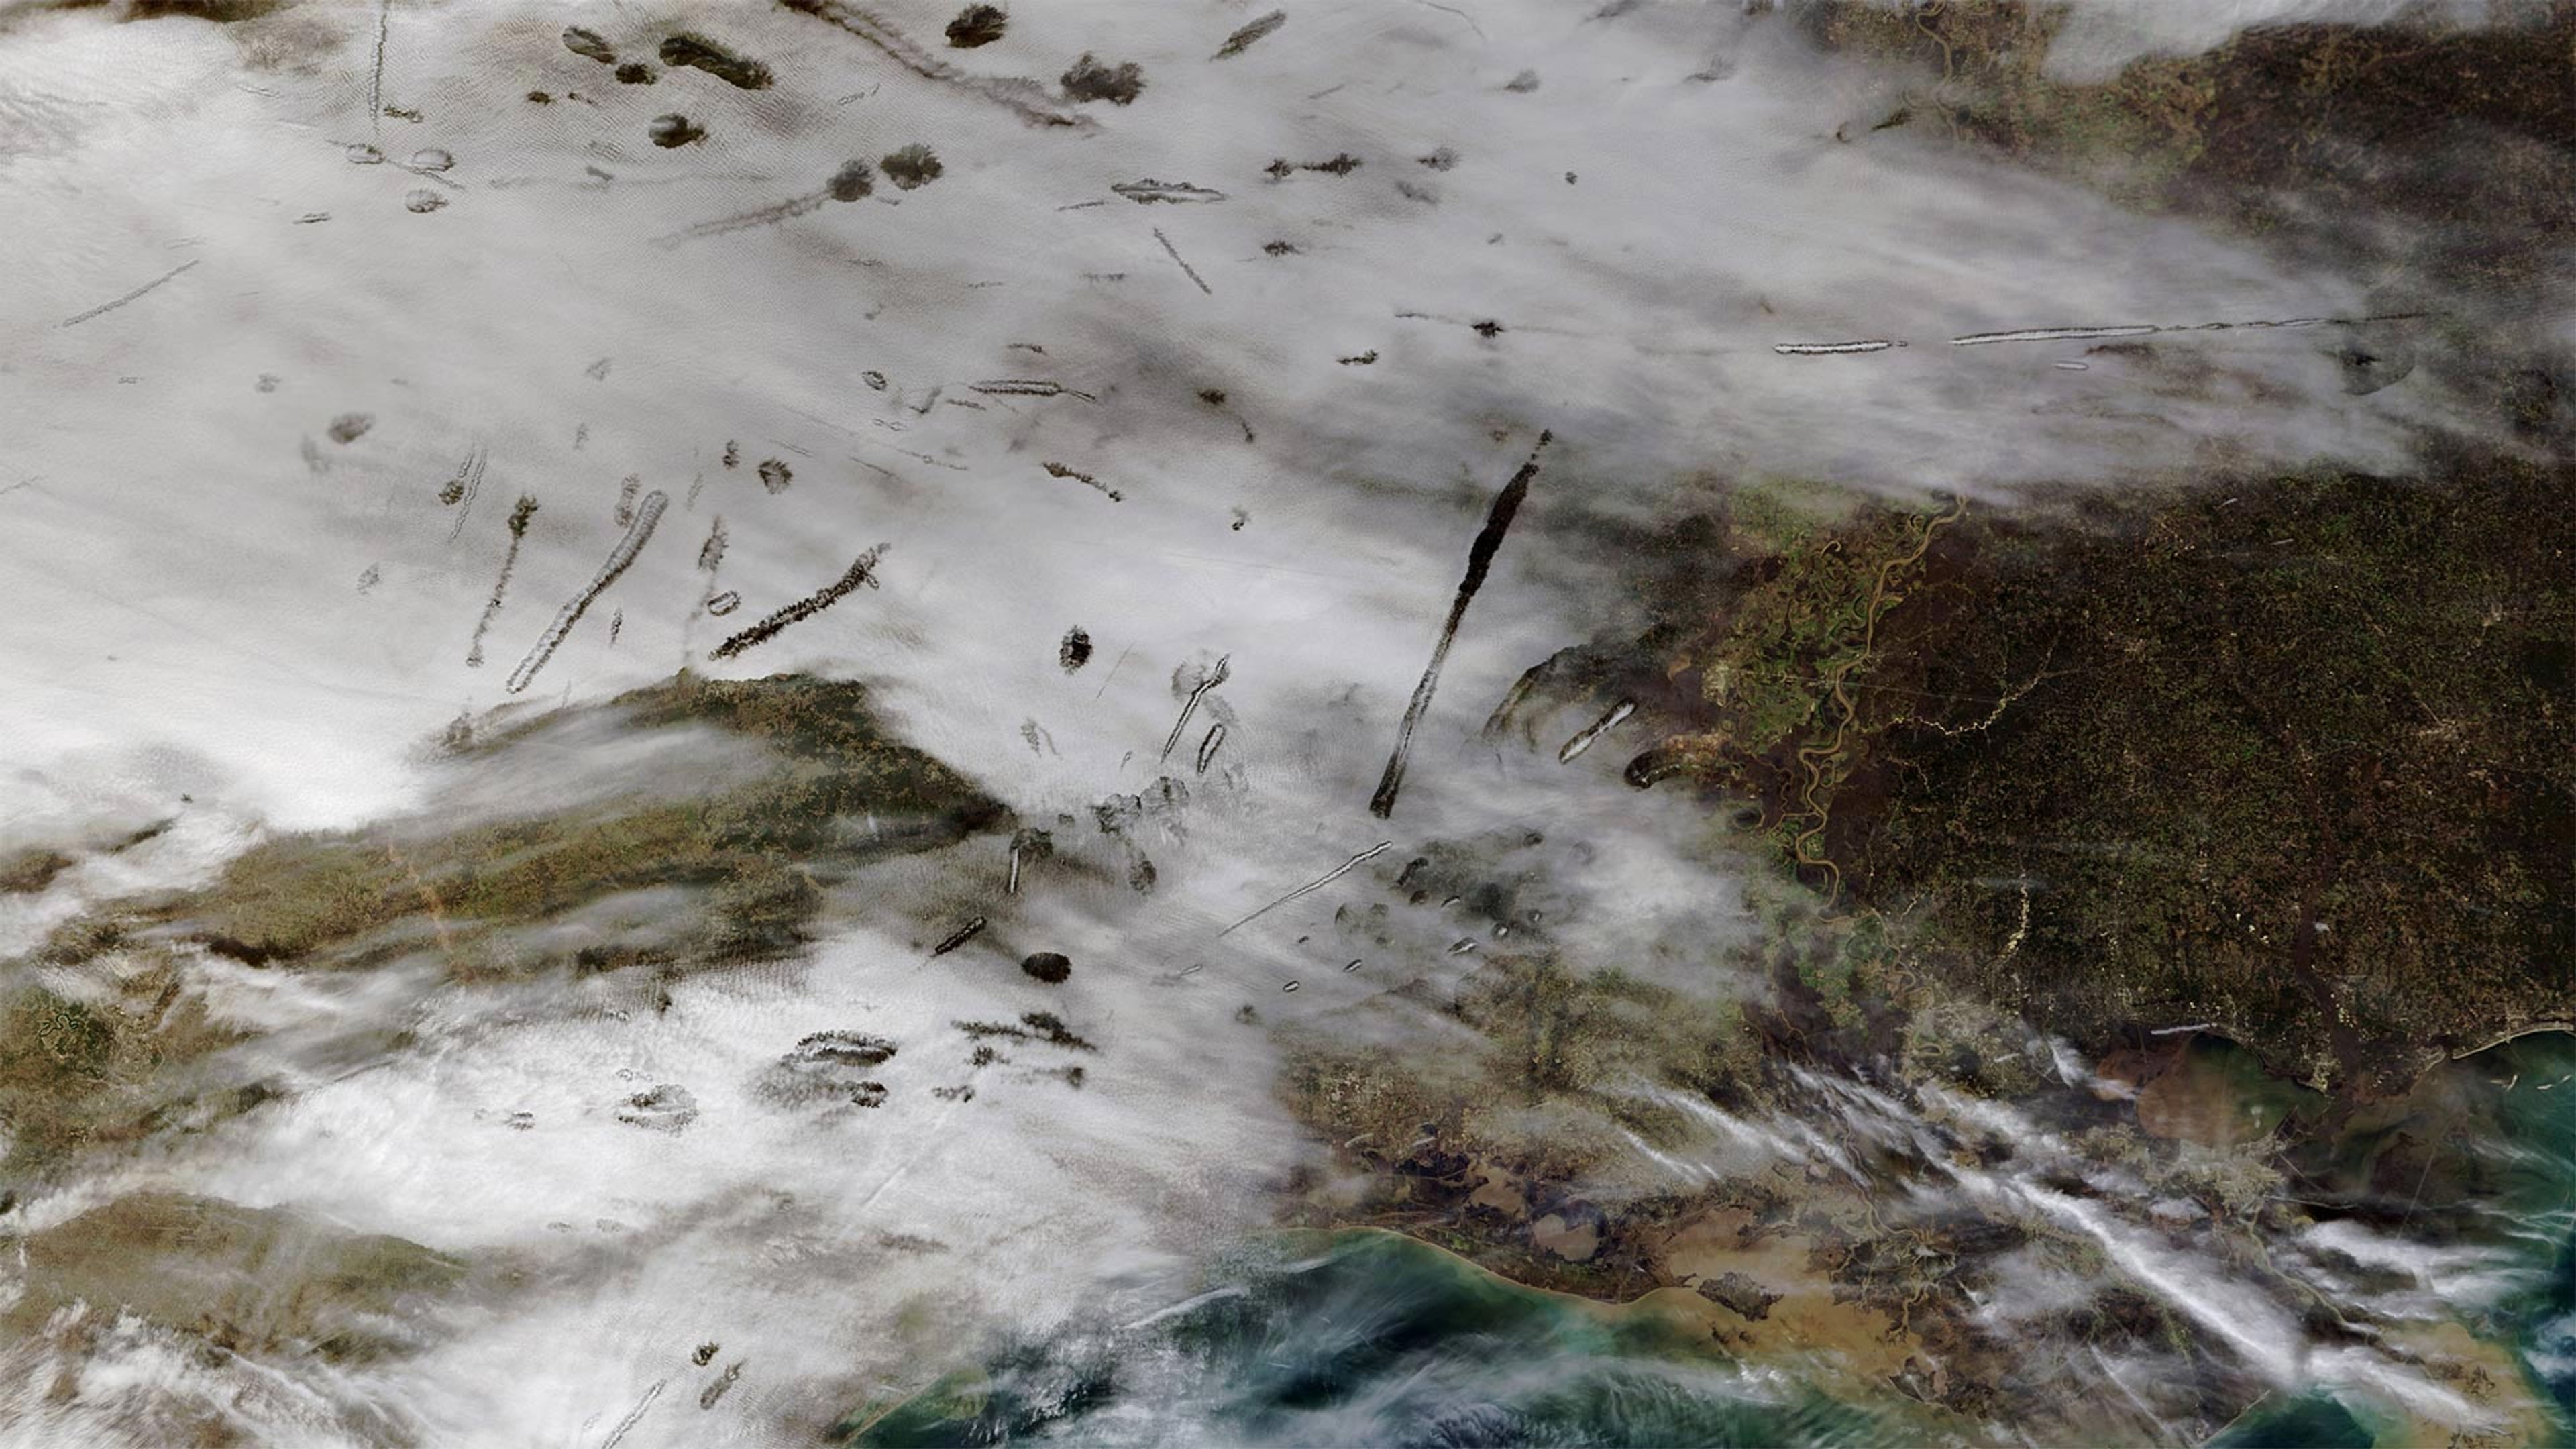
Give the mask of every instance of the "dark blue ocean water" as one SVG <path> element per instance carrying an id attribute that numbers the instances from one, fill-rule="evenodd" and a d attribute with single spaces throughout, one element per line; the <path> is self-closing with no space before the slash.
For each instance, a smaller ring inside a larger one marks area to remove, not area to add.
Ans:
<path id="1" fill-rule="evenodd" d="M 2556 1034 L 2526 1038 L 2496 1050 L 2497 1069 L 2518 1077 L 2517 1087 L 2502 1096 L 2503 1141 L 2485 1146 L 2500 1157 L 2509 1186 L 2496 1205 L 2535 1270 L 2533 1287 L 2503 1305 L 2502 1328 L 2513 1335 L 2536 1381 L 2551 1395 L 2559 1410 L 2563 1442 L 2576 1443 L 2576 1037 Z"/>
<path id="2" fill-rule="evenodd" d="M 1006 1351 L 979 1372 L 955 1376 L 867 1427 L 854 1442 L 883 1446 L 1064 1443 L 1386 1446 L 1390 1449 L 1444 1449 L 1448 1446 L 1784 1445 L 1895 1445 L 1920 1441 L 1882 1414 L 1836 1403 L 1793 1382 L 1738 1371 L 1640 1315 L 1620 1314 L 1504 1282 L 1440 1251 L 1389 1233 L 1292 1234 L 1240 1253 L 1214 1276 L 1225 1284 L 1138 1325 Z"/>

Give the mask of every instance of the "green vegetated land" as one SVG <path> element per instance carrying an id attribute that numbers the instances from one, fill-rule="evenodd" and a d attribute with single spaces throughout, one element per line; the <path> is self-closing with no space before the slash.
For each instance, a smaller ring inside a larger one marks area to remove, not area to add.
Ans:
<path id="1" fill-rule="evenodd" d="M 1701 619 L 1658 663 L 1667 691 L 1646 710 L 1665 737 L 1629 766 L 1632 784 L 1682 777 L 1730 799 L 1781 860 L 1846 910 L 1903 924 L 1930 951 L 1912 969 L 2104 1049 L 2136 1030 L 2205 1022 L 2284 1074 L 2325 1085 L 2395 1089 L 2434 1059 L 2570 1013 L 2576 990 L 2576 698 L 2569 673 L 2576 644 L 2576 533 L 2563 470 L 2485 457 L 2412 480 L 2320 471 L 2205 481 L 2166 492 L 2062 495 L 2003 512 L 1943 500 L 1913 510 L 1875 501 L 1809 512 L 1785 489 L 1739 493 L 1723 526 L 1722 582 L 1682 604 Z"/>
<path id="2" fill-rule="evenodd" d="M 2563 5 L 2529 7 L 2482 26 L 2353 25 L 2320 22 L 2253 26 L 2196 55 L 2145 55 L 2102 77 L 2053 72 L 2050 55 L 2068 29 L 2068 7 L 2012 0 L 1927 0 L 1901 5 L 1819 0 L 1796 8 L 1803 28 L 1823 49 L 1894 66 L 1910 80 L 1903 103 L 1880 127 L 1923 126 L 2102 187 L 2122 202 L 2149 210 L 2173 207 L 2226 216 L 2254 232 L 2334 230 L 2356 213 L 2388 211 L 2407 220 L 2402 245 L 2414 255 L 2479 267 L 2490 286 L 2539 275 L 2576 208 L 2576 92 L 2566 82 L 2576 14 Z M 2387 240 L 2351 233 L 2340 240 L 2348 248 L 2381 245 Z"/>
<path id="3" fill-rule="evenodd" d="M 1884 1083 L 1978 1162 L 2010 1162 L 2020 1146 L 1940 1104 L 1962 1095 L 2022 1103 L 2082 1160 L 2136 1175 L 2145 1189 L 2110 1210 L 2153 1230 L 2198 1234 L 2287 1301 L 2298 1285 L 2252 1263 L 2320 1211 L 2428 1224 L 2497 1183 L 2494 1117 L 2531 1060 L 2558 1061 L 2559 1036 L 2445 1061 L 2576 1008 L 2576 530 L 2565 469 L 2492 454 L 2452 454 L 2411 478 L 2311 469 L 1995 499 L 1878 499 L 1799 482 L 1742 485 L 1648 544 L 1650 627 L 1566 650 L 1532 670 L 1495 714 L 1494 733 L 1557 741 L 1625 751 L 1632 786 L 1696 792 L 1716 834 L 1770 858 L 1744 895 L 1762 928 L 1706 950 L 1705 968 L 1764 989 L 1680 993 L 1562 953 L 1545 923 L 1488 942 L 1448 988 L 1418 980 L 1389 998 L 1461 1028 L 1459 1050 L 1405 1055 L 1356 1030 L 1292 1043 L 1290 1106 L 1368 1174 L 1365 1192 L 1319 1177 L 1303 1221 L 1391 1226 L 1520 1281 L 1617 1302 L 1677 1286 L 1713 1303 L 1712 1342 L 1750 1358 L 1829 1340 L 1907 1396 L 1971 1418 L 2047 1422 L 2074 1439 L 2108 1432 L 2054 1382 L 2024 1374 L 2033 1341 L 1980 1323 L 1986 1288 L 2044 1265 L 2092 1286 L 2048 1333 L 2178 1347 L 2200 1331 L 2044 1216 L 1977 1206 L 1889 1213 L 1883 1187 L 1771 1166 L 1695 1183 L 1636 1171 L 1639 1149 L 1708 1134 L 1708 1112 L 1831 1125 L 1853 1106 L 1819 1081 Z M 1439 902 L 1515 924 L 1527 916 L 1530 847 L 1483 840 L 1428 847 L 1382 900 L 1336 917 L 1355 950 Z M 2435 1375 L 2519 1426 L 2541 1422 L 2506 1359 L 2461 1336 L 2432 1354 Z M 2195 1356 L 2198 1412 L 2222 1424 L 2260 1398 L 2262 1384 Z M 2070 1091 L 2033 1031 L 2071 1038 L 2107 1087 Z"/>
<path id="4" fill-rule="evenodd" d="M 687 950 L 733 956 L 793 947 L 818 903 L 817 877 L 893 851 L 950 841 L 1000 818 L 1002 809 L 937 760 L 894 741 L 876 726 L 858 684 L 799 677 L 736 682 L 686 677 L 620 697 L 602 707 L 635 732 L 708 724 L 764 745 L 772 766 L 748 781 L 718 778 L 707 790 L 674 794 L 662 788 L 614 790 L 574 807 L 448 830 L 283 837 L 244 853 L 210 892 L 184 902 L 185 913 L 214 947 L 255 963 L 351 945 L 398 921 L 446 930 L 451 953 L 485 926 L 539 918 L 621 891 L 672 885 L 712 890 L 712 907 Z M 546 730 L 564 722 L 542 719 L 488 738 L 459 735 L 450 746 L 467 755 L 547 747 Z M 874 832 L 854 824 L 871 814 L 884 824 Z M 518 969 L 507 957 L 490 962 L 496 970 Z"/>

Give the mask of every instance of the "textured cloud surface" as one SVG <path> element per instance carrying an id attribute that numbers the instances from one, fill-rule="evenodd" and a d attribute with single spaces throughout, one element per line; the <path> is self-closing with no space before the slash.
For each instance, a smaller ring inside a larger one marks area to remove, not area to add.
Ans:
<path id="1" fill-rule="evenodd" d="M 165 1193 L 269 1215 L 206 1240 L 413 1244 L 421 1301 L 350 1308 L 399 1347 L 279 1368 L 197 1357 L 178 1326 L 66 1305 L 0 1359 L 0 1408 L 44 1443 L 155 1442 L 209 1420 L 258 1443 L 801 1443 L 978 1333 L 1160 1308 L 1178 1262 L 1267 1221 L 1262 1195 L 1319 1159 L 1273 1093 L 1275 1022 L 1437 1046 L 1407 983 L 1454 984 L 1509 918 L 1478 903 L 1345 966 L 1335 909 L 1383 897 L 1426 841 L 1537 861 L 1558 947 L 1698 1000 L 1743 988 L 1715 959 L 1753 931 L 1730 864 L 1689 802 L 1627 791 L 1609 750 L 1567 768 L 1477 739 L 1513 679 L 1564 644 L 1637 629 L 1642 540 L 1735 483 L 1805 479 L 1892 497 L 2119 486 L 2205 464 L 2406 467 L 2429 435 L 2483 430 L 2486 405 L 2442 367 L 2356 390 L 2352 336 L 2458 351 L 2461 332 L 2367 276 L 1891 122 L 1909 82 L 1766 6 L 1391 0 L 1294 6 L 1026 5 L 991 44 L 954 47 L 932 6 L 399 3 L 0 10 L 0 528 L 13 588 L 0 622 L 0 849 L 61 853 L 41 889 L 0 896 L 0 953 L 58 998 L 110 1002 L 149 974 L 134 956 L 49 959 L 40 945 L 101 901 L 202 888 L 255 843 L 362 826 L 371 863 L 459 832 L 643 801 L 714 801 L 788 767 L 734 735 L 583 711 L 673 676 L 857 678 L 886 728 L 996 800 L 1012 822 L 879 854 L 856 833 L 811 846 L 798 944 L 738 973 L 458 978 L 438 903 L 347 948 L 367 969 L 285 974 L 216 940 L 181 945 L 170 992 L 206 1018 L 205 1088 L 280 1094 L 201 1129 L 146 1136 L 8 1204 L 15 1233 L 165 1237 L 90 1213 Z M 721 901 L 677 874 L 512 920 L 493 940 L 548 960 L 685 939 Z M 1393 820 L 1365 808 L 1489 503 L 1547 430 L 1553 441 L 1425 715 Z M 2057 61 L 2078 78 L 2331 8 L 2078 5 Z M 2038 1182 L 1974 1173 L 1949 1187 L 2065 1219 L 2232 1323 L 2206 1274 Z M 2090 345 L 2192 328 L 2186 377 Z M 487 738 L 561 708 L 554 730 L 460 761 L 433 748 L 452 723 Z M 1229 936 L 1220 931 L 1384 840 L 1395 852 Z M 1670 1152 L 1622 1169 L 1634 1194 L 1669 1187 Z M 1061 988 L 1018 966 L 1040 949 L 1072 960 Z"/>

